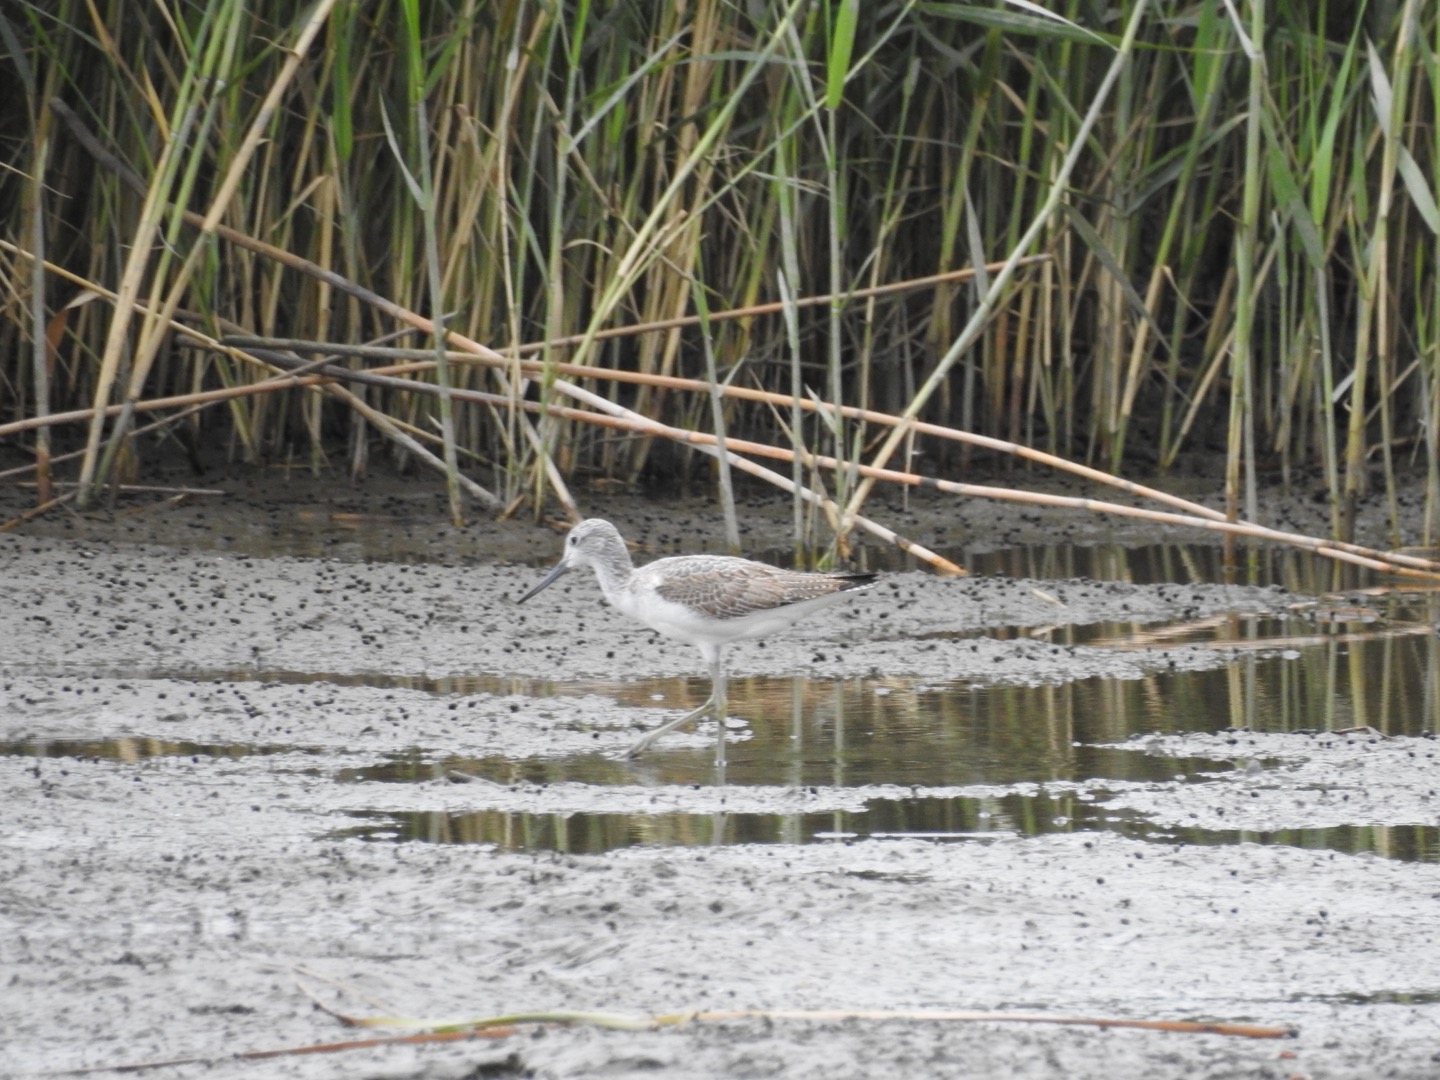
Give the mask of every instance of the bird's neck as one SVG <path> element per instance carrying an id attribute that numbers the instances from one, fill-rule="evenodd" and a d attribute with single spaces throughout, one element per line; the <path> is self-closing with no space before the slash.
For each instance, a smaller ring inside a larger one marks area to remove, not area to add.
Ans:
<path id="1" fill-rule="evenodd" d="M 634 571 L 633 564 L 626 551 L 617 553 L 606 553 L 605 557 L 597 559 L 592 563 L 601 588 L 607 599 L 614 603 L 617 595 L 621 594 Z"/>

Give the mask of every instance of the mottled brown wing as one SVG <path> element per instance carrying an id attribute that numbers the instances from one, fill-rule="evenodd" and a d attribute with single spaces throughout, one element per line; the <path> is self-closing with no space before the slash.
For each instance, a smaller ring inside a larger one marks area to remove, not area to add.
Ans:
<path id="1" fill-rule="evenodd" d="M 873 582 L 874 574 L 835 574 L 801 573 L 741 559 L 716 557 L 672 567 L 655 585 L 655 592 L 663 598 L 685 605 L 720 619 L 741 618 L 754 613 L 782 607 L 838 592 L 858 588 Z"/>

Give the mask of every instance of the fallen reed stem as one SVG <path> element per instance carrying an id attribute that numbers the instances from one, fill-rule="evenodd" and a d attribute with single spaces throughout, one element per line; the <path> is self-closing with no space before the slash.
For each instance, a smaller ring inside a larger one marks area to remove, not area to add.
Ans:
<path id="1" fill-rule="evenodd" d="M 1228 535 L 1270 540 L 1326 554 L 1332 552 L 1354 556 L 1358 564 L 1376 568 L 1381 564 L 1409 568 L 1429 577 L 1440 573 L 1440 561 L 1378 550 L 1366 546 L 1289 533 L 1244 521 L 1229 522 L 1221 512 L 1183 498 L 1024 445 L 930 423 L 911 420 L 913 430 L 1010 454 L 1111 486 L 1135 496 L 1158 501 L 1184 512 L 1180 515 L 1154 516 L 1151 520 L 1213 528 Z M 550 366 L 554 373 L 629 382 L 644 382 L 708 394 L 711 384 L 698 380 L 591 368 L 554 362 Z M 915 486 L 934 486 L 953 493 L 1000 499 L 1004 490 L 920 477 L 903 471 L 862 466 L 859 475 Z M 789 408 L 793 403 L 811 412 L 834 408 L 811 398 L 794 399 L 789 395 L 727 384 L 719 389 L 723 395 Z M 648 431 L 678 441 L 709 445 L 713 437 L 630 415 Z M 839 410 L 848 416 L 890 426 L 904 425 L 906 418 L 845 405 Z M 748 452 L 791 460 L 791 450 L 732 439 L 726 440 Z M 298 351 L 347 350 L 341 345 L 284 341 L 284 346 Z M 1102 512 L 1142 516 L 1116 504 L 1082 500 Z M 429 356 L 421 350 L 384 350 L 379 356 Z M 576 398 L 578 389 L 564 380 L 554 380 L 553 388 Z M 1044 496 L 1044 505 L 1081 505 L 1080 501 L 1064 502 L 1065 496 Z M 1015 491 L 1011 501 L 1037 501 L 1037 493 Z M 814 459 L 828 469 L 840 467 L 835 459 L 821 456 Z M 226 342 L 240 346 L 261 339 L 227 338 Z M 534 371 L 535 362 L 520 362 L 524 371 Z M 471 357 L 471 362 L 490 363 L 485 357 Z M 420 365 L 407 365 L 404 370 L 411 373 Z M 586 398 L 586 403 L 598 408 L 594 398 Z M 485 400 L 498 403 L 494 396 Z"/>
<path id="2" fill-rule="evenodd" d="M 1367 548 L 1216 517 L 1152 510 L 1093 499 L 961 483 L 893 469 L 842 462 L 827 455 L 811 455 L 811 463 L 824 469 L 853 468 L 867 478 L 966 496 L 1056 507 L 1065 507 L 1211 531 L 1297 547 L 1328 558 L 1384 572 L 1431 580 L 1440 579 L 1440 564 L 1430 560 Z M 598 415 L 587 410 L 527 401 L 517 403 L 523 410 L 630 431 L 641 431 L 703 448 L 714 448 L 716 440 L 712 434 L 675 428 L 633 413 L 561 380 L 555 380 L 553 387 L 592 406 L 614 410 L 621 415 Z M 333 378 L 382 386 L 401 386 L 409 392 L 435 394 L 440 390 L 432 384 L 331 366 L 321 370 Z M 727 452 L 734 454 L 731 462 L 751 472 L 757 467 L 739 454 L 793 461 L 794 450 L 732 438 L 727 439 Z M 453 389 L 455 400 L 498 406 L 513 404 L 508 396 L 472 390 Z M 925 549 L 907 542 L 902 548 L 923 557 Z M 281 365 L 292 361 L 276 353 L 270 360 Z M 776 482 L 777 473 L 765 478 Z"/>
<path id="3" fill-rule="evenodd" d="M 1184 507 L 1188 513 L 1172 514 L 1089 499 L 957 483 L 874 466 L 845 465 L 864 477 L 970 496 L 1088 510 L 1199 528 L 1299 547 L 1323 556 L 1387 572 L 1432 579 L 1440 576 L 1440 562 L 1275 530 L 1244 522 L 1226 522 L 1218 512 L 1173 496 L 1022 445 L 911 420 L 915 430 L 968 442 L 1064 469 L 1137 495 Z M 627 430 L 641 430 L 698 446 L 712 446 L 715 436 L 679 429 L 640 417 L 599 417 L 588 411 L 515 400 L 511 395 L 454 389 L 454 398 L 504 408 L 514 407 Z M 263 358 L 273 366 L 315 369 L 332 379 L 369 383 L 422 394 L 440 393 L 435 385 L 375 372 L 358 372 L 314 361 L 309 364 L 270 352 Z M 711 392 L 711 383 L 668 376 L 640 376 L 571 365 L 551 364 L 551 372 L 662 383 L 671 387 Z M 383 432 L 443 471 L 443 463 L 396 428 L 389 418 L 351 397 L 348 401 Z M 487 364 L 521 365 L 529 373 L 539 365 L 506 357 L 458 335 L 451 336 L 465 347 L 456 358 Z M 224 340 L 236 348 L 259 341 L 288 348 L 341 353 L 353 348 L 326 343 L 235 337 Z M 92 419 L 93 408 L 0 426 L 0 437 L 35 426 Z M 793 461 L 795 451 L 733 439 L 728 450 Z M 786 406 L 794 401 L 789 395 L 725 385 L 720 392 Z M 905 419 L 854 407 L 843 407 L 844 412 L 866 420 L 899 426 Z M 500 500 L 465 477 L 467 490 L 496 509 Z M 551 388 L 578 398 L 587 393 L 559 378 Z M 385 350 L 383 355 L 419 355 L 432 365 L 435 357 L 429 351 Z M 901 547 L 933 562 L 940 558 L 907 540 Z M 814 463 L 829 470 L 843 466 L 834 458 L 815 454 Z M 278 382 L 245 388 L 246 392 L 268 392 L 285 384 Z M 154 402 L 131 402 L 128 407 L 137 410 L 164 407 Z M 805 398 L 797 404 L 811 410 L 831 407 Z M 192 335 L 207 347 L 220 348 L 222 344 L 202 335 Z M 199 395 L 187 395 L 168 404 L 194 404 Z M 26 254 L 3 240 L 0 247 Z M 235 389 L 217 393 L 217 399 L 242 390 Z M 286 376 L 305 386 L 307 377 Z M 125 405 L 106 407 L 118 413 Z M 775 483 L 777 473 L 765 477 Z"/>

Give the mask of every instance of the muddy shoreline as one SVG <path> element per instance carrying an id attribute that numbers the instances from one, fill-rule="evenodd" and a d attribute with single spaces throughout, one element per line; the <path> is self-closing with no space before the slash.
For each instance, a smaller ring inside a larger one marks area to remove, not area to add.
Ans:
<path id="1" fill-rule="evenodd" d="M 690 691 L 697 658 L 606 610 L 592 582 L 574 574 L 520 610 L 512 602 L 558 553 L 559 537 L 519 522 L 450 529 L 432 492 L 404 482 L 336 493 L 308 483 L 268 494 L 260 477 L 236 474 L 227 501 L 41 521 L 0 539 L 1 742 L 0 969 L 7 1019 L 0 1041 L 4 1076 L 199 1054 L 215 1063 L 156 1071 L 161 1076 L 941 1076 L 1434 1077 L 1440 1069 L 1440 862 L 1258 843 L 1165 843 L 1098 831 L 937 842 L 905 837 L 800 843 L 642 844 L 588 856 L 484 844 L 363 841 L 345 830 L 366 807 L 394 813 L 688 814 L 688 818 L 835 813 L 896 795 L 881 785 L 746 783 L 745 750 L 772 746 L 764 723 L 735 733 L 740 773 L 722 789 L 706 775 L 708 733 L 680 734 L 657 759 L 624 766 L 614 757 L 657 713 L 620 690 L 639 675 Z M 1222 670 L 1236 652 L 1186 643 L 1132 650 L 985 631 L 1224 616 L 1265 619 L 1306 598 L 1275 586 L 935 577 L 902 567 L 856 604 L 832 610 L 779 638 L 732 649 L 731 671 L 761 688 L 799 672 L 867 695 L 904 685 L 1068 686 L 1085 679 L 1136 680 L 1160 670 Z M 1219 762 L 1187 779 L 1069 786 L 1114 812 L 1220 830 L 1440 823 L 1434 729 L 1412 737 L 1173 733 L 1122 743 L 1116 754 Z M 253 1064 L 224 1060 L 231 1052 L 353 1038 L 310 995 L 348 1012 L 448 1018 L 550 1009 L 643 1013 L 744 1009 L 999 1010 L 1057 1015 L 1219 1020 L 1296 1027 L 1284 1041 L 1031 1025 L 747 1020 L 641 1032 L 545 1027 L 492 1043 L 387 1048 Z M 920 540 L 977 550 L 985 543 L 1142 537 L 1105 521 L 917 501 L 875 515 Z M 715 508 L 608 500 L 603 511 L 654 554 L 703 549 L 719 533 Z M 564 762 L 593 759 L 604 784 L 528 779 L 458 783 L 444 773 L 449 758 L 529 762 L 529 777 Z M 400 785 L 367 778 L 400 756 L 437 764 L 433 777 Z M 787 508 L 748 506 L 751 537 L 783 533 Z M 1305 498 L 1276 508 L 1289 527 L 1309 529 L 1317 509 Z M 1016 788 L 976 782 L 961 793 Z"/>

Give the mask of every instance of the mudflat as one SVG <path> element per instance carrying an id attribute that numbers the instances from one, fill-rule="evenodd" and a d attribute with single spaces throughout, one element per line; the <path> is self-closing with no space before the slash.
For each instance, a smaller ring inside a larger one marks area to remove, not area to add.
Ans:
<path id="1" fill-rule="evenodd" d="M 630 680 L 698 676 L 698 656 L 609 611 L 591 580 L 577 573 L 520 609 L 513 603 L 559 553 L 559 535 L 521 521 L 450 529 L 433 494 L 399 482 L 336 494 L 313 481 L 276 492 L 238 473 L 227 497 L 36 522 L 0 538 L 0 792 L 0 1072 L 7 1076 L 188 1057 L 209 1059 L 154 1075 L 317 1077 L 619 1076 L 1430 1077 L 1440 1075 L 1440 865 L 1433 850 L 1410 859 L 1242 839 L 1283 828 L 1440 825 L 1440 763 L 1433 725 L 1414 734 L 1161 731 L 1115 744 L 1115 753 L 1220 761 L 1202 777 L 1071 787 L 1114 811 L 1173 826 L 1234 830 L 1235 843 L 1164 842 L 1097 828 L 952 839 L 836 837 L 791 843 L 636 842 L 580 855 L 557 844 L 432 842 L 356 831 L 369 815 L 547 815 L 556 822 L 597 814 L 713 820 L 720 841 L 726 816 L 854 812 L 915 778 L 794 785 L 746 773 L 746 741 L 770 738 L 765 716 L 735 733 L 737 754 L 722 786 L 708 772 L 711 731 L 668 736 L 662 754 L 626 764 L 617 755 L 658 712 L 616 690 Z M 726 655 L 735 679 L 850 680 L 862 696 L 911 686 L 1051 686 L 1225 668 L 1235 651 L 1180 642 L 1143 650 L 984 635 L 990 629 L 1280 613 L 1298 596 L 1271 586 L 940 577 L 899 567 L 875 589 L 768 642 L 736 645 Z M 731 1018 L 632 1031 L 543 1024 L 503 1038 L 240 1062 L 234 1053 L 365 1037 L 314 1006 L 315 998 L 346 1014 L 452 1019 L 562 1009 L 643 1015 L 745 1010 L 992 1011 L 1061 1017 L 1210 1020 L 1294 1028 L 1280 1040 L 1025 1023 L 843 1018 Z M 1088 520 L 968 505 L 895 503 L 875 516 L 922 541 L 968 545 L 1148 537 Z M 589 503 L 654 554 L 715 549 L 722 534 L 712 504 Z M 787 508 L 750 504 L 748 543 L 786 534 Z M 510 780 L 462 781 L 448 761 L 527 762 Z M 431 776 L 397 784 L 377 778 L 398 760 L 433 768 Z M 1293 526 L 1315 512 L 1295 499 Z"/>

